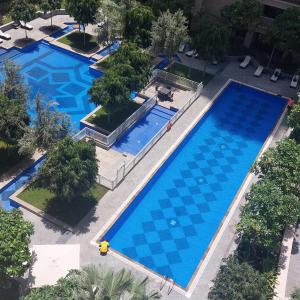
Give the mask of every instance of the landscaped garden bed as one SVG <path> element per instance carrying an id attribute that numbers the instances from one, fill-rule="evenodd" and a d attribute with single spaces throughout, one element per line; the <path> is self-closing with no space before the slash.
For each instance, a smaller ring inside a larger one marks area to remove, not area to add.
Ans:
<path id="1" fill-rule="evenodd" d="M 47 188 L 39 187 L 37 183 L 33 182 L 23 191 L 17 196 L 19 199 L 33 206 L 55 218 L 71 226 L 77 225 L 82 218 L 91 210 L 106 193 L 109 190 L 99 184 L 95 184 L 89 191 L 82 195 L 78 195 L 77 199 L 72 199 L 69 201 L 64 200 L 55 196 L 54 193 L 50 192 Z"/>
<path id="2" fill-rule="evenodd" d="M 167 71 L 174 74 L 178 76 L 184 77 L 189 79 L 200 83 L 201 81 L 205 85 L 214 77 L 212 74 L 208 73 L 204 73 L 202 72 L 204 71 L 192 68 L 191 68 L 185 65 L 177 63 L 173 63 Z"/>
<path id="3" fill-rule="evenodd" d="M 128 105 L 126 105 L 123 109 L 116 111 L 112 114 L 110 115 L 106 112 L 104 108 L 102 107 L 96 111 L 93 115 L 89 117 L 86 121 L 106 131 L 111 132 L 115 130 L 117 128 L 129 117 L 138 109 L 142 106 L 141 105 L 133 101 L 128 101 Z"/>
<path id="4" fill-rule="evenodd" d="M 3 173 L 21 161 L 22 158 L 23 157 L 18 154 L 18 145 L 9 144 L 3 140 L 0 139 L 0 173 Z"/>
<path id="5" fill-rule="evenodd" d="M 87 33 L 85 35 L 85 46 L 84 43 L 84 34 L 81 32 L 76 31 L 64 36 L 57 41 L 76 49 L 77 49 L 81 51 L 89 52 L 93 50 L 98 47 L 97 39 L 96 36 L 91 35 Z"/>

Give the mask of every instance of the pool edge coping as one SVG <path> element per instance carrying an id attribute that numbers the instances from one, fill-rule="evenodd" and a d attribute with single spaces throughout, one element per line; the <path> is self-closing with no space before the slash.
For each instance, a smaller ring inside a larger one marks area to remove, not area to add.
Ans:
<path id="1" fill-rule="evenodd" d="M 90 242 L 90 244 L 98 247 L 97 241 L 106 234 L 126 209 L 130 206 L 132 202 L 172 154 L 179 146 L 211 108 L 219 97 L 230 83 L 234 82 L 263 92 L 275 96 L 287 99 L 287 97 L 282 96 L 270 91 L 250 85 L 234 79 L 228 79 L 211 100 L 205 106 L 200 113 L 184 131 L 175 142 L 154 166 L 149 173 L 120 206 L 117 210 L 108 220 L 103 227 L 94 237 Z M 174 290 L 188 298 L 190 298 L 196 287 L 218 244 L 235 212 L 239 205 L 241 200 L 255 175 L 251 172 L 251 168 L 246 175 L 242 183 L 236 193 L 219 226 L 204 253 L 190 279 L 186 288 L 184 288 L 179 285 L 172 279 L 167 279 L 168 283 L 174 284 Z M 148 275 L 156 281 L 166 279 L 164 276 L 134 260 L 133 260 L 111 248 L 110 253 L 134 268 Z M 270 146 L 275 134 L 278 130 L 287 112 L 287 102 L 282 112 L 277 120 L 253 162 L 257 161 Z"/>

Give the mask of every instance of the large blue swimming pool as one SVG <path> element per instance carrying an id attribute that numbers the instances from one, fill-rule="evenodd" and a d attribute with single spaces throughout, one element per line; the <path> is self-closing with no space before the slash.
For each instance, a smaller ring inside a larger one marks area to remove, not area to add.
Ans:
<path id="1" fill-rule="evenodd" d="M 32 117 L 36 114 L 33 108 L 33 99 L 38 93 L 42 95 L 45 102 L 52 101 L 56 103 L 57 110 L 68 114 L 75 128 L 79 128 L 79 120 L 94 109 L 95 105 L 89 102 L 88 90 L 95 78 L 101 76 L 101 73 L 90 69 L 89 67 L 93 62 L 83 57 L 53 46 L 44 41 L 40 41 L 21 50 L 14 48 L 0 52 L 0 64 L 7 59 L 11 60 L 21 67 L 21 73 L 24 77 L 30 88 L 30 97 L 31 101 L 29 110 Z M 2 79 L 0 74 L 0 80 Z"/>
<path id="2" fill-rule="evenodd" d="M 192 276 L 204 255 L 245 177 L 264 143 L 284 109 L 286 103 L 284 99 L 235 83 L 231 83 L 225 89 L 212 107 L 159 170 L 104 236 L 110 241 L 112 248 L 133 260 L 160 274 L 173 279 L 181 287 L 186 288 Z"/>

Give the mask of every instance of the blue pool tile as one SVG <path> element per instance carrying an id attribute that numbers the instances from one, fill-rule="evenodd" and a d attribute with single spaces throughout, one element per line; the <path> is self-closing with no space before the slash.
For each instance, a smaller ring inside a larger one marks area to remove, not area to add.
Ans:
<path id="1" fill-rule="evenodd" d="M 158 233 L 161 241 L 171 240 L 172 238 L 172 236 L 169 230 L 160 230 Z"/>
<path id="2" fill-rule="evenodd" d="M 172 206 L 170 200 L 168 199 L 161 199 L 160 202 L 160 206 L 162 209 L 171 207 Z"/>
<path id="3" fill-rule="evenodd" d="M 204 196 L 205 200 L 209 201 L 207 202 L 216 201 L 217 200 L 216 196 L 212 193 L 205 193 Z"/>
<path id="4" fill-rule="evenodd" d="M 134 244 L 138 246 L 138 245 L 142 245 L 147 243 L 146 236 L 143 234 L 137 234 L 132 237 Z"/>
<path id="5" fill-rule="evenodd" d="M 197 233 L 194 227 L 195 226 L 189 225 L 191 226 L 186 226 L 182 228 L 184 232 L 186 237 L 194 236 L 198 234 Z"/>
<path id="6" fill-rule="evenodd" d="M 138 255 L 137 256 L 136 248 L 134 247 L 127 247 L 129 248 L 124 248 L 122 249 L 123 253 L 131 258 L 135 259 Z"/>
<path id="7" fill-rule="evenodd" d="M 55 82 L 66 82 L 70 80 L 69 74 L 67 73 L 53 73 L 52 76 L 52 80 Z"/>
<path id="8" fill-rule="evenodd" d="M 204 221 L 201 215 L 202 214 L 192 214 L 194 215 L 190 215 L 190 218 L 193 224 L 202 224 Z"/>
<path id="9" fill-rule="evenodd" d="M 148 232 L 155 231 L 156 228 L 155 227 L 154 222 L 148 221 L 150 222 L 143 222 L 142 224 L 144 232 Z"/>
<path id="10" fill-rule="evenodd" d="M 189 244 L 187 239 L 185 238 L 178 238 L 180 239 L 176 239 L 174 240 L 176 247 L 177 251 L 181 251 L 182 250 L 187 249 L 189 248 Z"/>
<path id="11" fill-rule="evenodd" d="M 161 243 L 159 242 L 155 243 L 153 243 L 149 244 L 149 247 L 152 254 L 154 255 L 163 253 L 163 249 Z"/>
<path id="12" fill-rule="evenodd" d="M 164 276 L 168 276 L 166 277 L 171 278 L 173 277 L 173 274 L 169 266 L 168 265 L 164 265 L 166 266 L 159 267 L 158 266 L 157 271 Z"/>
<path id="13" fill-rule="evenodd" d="M 155 265 L 152 257 L 151 256 L 148 256 L 140 258 L 139 262 L 149 268 L 153 268 Z"/>
<path id="14" fill-rule="evenodd" d="M 151 213 L 153 220 L 161 219 L 165 217 L 164 216 L 161 210 L 153 210 L 155 211 L 151 211 Z"/>
<path id="15" fill-rule="evenodd" d="M 179 252 L 174 251 L 172 252 L 170 252 L 166 253 L 167 259 L 170 265 L 180 263 L 182 260 L 179 254 L 177 253 Z"/>

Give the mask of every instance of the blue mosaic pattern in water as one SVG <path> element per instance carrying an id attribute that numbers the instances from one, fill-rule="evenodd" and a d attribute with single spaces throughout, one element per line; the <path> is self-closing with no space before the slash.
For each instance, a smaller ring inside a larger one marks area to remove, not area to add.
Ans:
<path id="1" fill-rule="evenodd" d="M 94 79 L 102 74 L 100 73 L 97 74 L 89 69 L 90 62 L 83 58 L 74 55 L 69 52 L 61 51 L 55 47 L 48 45 L 44 42 L 39 42 L 22 50 L 12 49 L 0 55 L 0 64 L 7 59 L 11 60 L 21 67 L 21 73 L 24 77 L 30 88 L 30 115 L 34 117 L 35 113 L 33 107 L 33 100 L 38 93 L 42 95 L 45 102 L 52 101 L 57 104 L 56 108 L 60 111 L 68 114 L 75 128 L 79 129 L 79 121 L 96 107 L 89 102 L 88 91 Z M 0 80 L 2 79 L 0 74 Z"/>
<path id="2" fill-rule="evenodd" d="M 135 260 L 156 272 L 173 279 L 182 287 L 186 287 L 215 234 L 224 216 L 263 144 L 273 128 L 284 108 L 286 101 L 281 98 L 244 86 L 232 82 L 224 91 L 213 106 L 132 203 L 106 234 L 106 238 L 110 241 L 112 248 Z"/>

